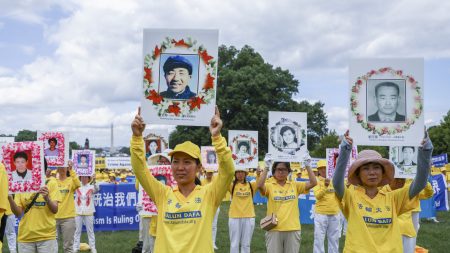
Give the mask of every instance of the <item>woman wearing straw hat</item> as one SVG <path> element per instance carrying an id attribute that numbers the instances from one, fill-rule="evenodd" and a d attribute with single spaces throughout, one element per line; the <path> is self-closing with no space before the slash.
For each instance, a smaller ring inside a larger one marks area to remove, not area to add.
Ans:
<path id="1" fill-rule="evenodd" d="M 240 168 L 235 168 L 235 178 L 229 189 L 232 197 L 229 212 L 229 224 L 230 246 L 230 253 L 239 253 L 239 246 L 240 244 L 241 253 L 250 253 L 250 246 L 255 224 L 255 213 L 253 203 L 254 192 L 256 189 L 256 182 L 250 182 L 246 181 L 246 177 L 248 174 L 248 169 Z"/>
<path id="2" fill-rule="evenodd" d="M 177 186 L 173 189 L 158 182 L 151 174 L 147 168 L 145 157 L 144 143 L 142 135 L 145 128 L 145 124 L 139 110 L 131 125 L 133 135 L 131 141 L 131 163 L 137 178 L 147 193 L 155 203 L 158 209 L 157 234 L 154 248 L 154 252 L 198 252 L 213 253 L 213 247 L 211 231 L 214 214 L 224 197 L 233 177 L 234 165 L 230 150 L 225 140 L 220 133 L 223 124 L 217 106 L 216 111 L 211 121 L 210 130 L 212 137 L 212 143 L 218 155 L 219 167 L 218 179 L 206 186 L 196 185 L 196 175 L 201 169 L 201 160 L 200 148 L 196 145 L 189 141 L 177 145 L 170 154 L 172 170 Z"/>
<path id="3" fill-rule="evenodd" d="M 382 158 L 380 154 L 373 150 L 365 150 L 360 152 L 348 171 L 348 180 L 351 185 L 347 189 L 344 185 L 344 176 L 347 163 L 351 152 L 353 140 L 347 131 L 341 144 L 340 151 L 333 180 L 335 191 L 337 198 L 343 202 L 343 212 L 348 221 L 348 229 L 345 243 L 344 252 L 403 252 L 398 216 L 415 208 L 414 204 L 420 191 L 425 187 L 430 168 L 430 161 L 433 147 L 427 132 L 418 153 L 418 164 L 416 177 L 410 186 L 391 192 L 386 192 L 378 188 L 391 182 L 394 176 L 394 166 L 389 160 Z"/>
<path id="4" fill-rule="evenodd" d="M 265 237 L 267 252 L 294 253 L 300 252 L 301 229 L 299 217 L 298 198 L 299 194 L 305 194 L 317 184 L 316 177 L 313 173 L 310 166 L 311 162 L 309 155 L 305 156 L 304 162 L 309 178 L 309 182 L 299 182 L 288 180 L 288 175 L 291 171 L 290 162 L 273 162 L 271 154 L 266 154 L 265 161 L 265 170 L 262 172 L 257 184 L 261 194 L 268 198 L 267 215 L 276 214 L 279 223 L 269 231 L 267 231 Z M 266 177 L 270 166 L 272 169 L 273 180 L 266 182 Z"/>

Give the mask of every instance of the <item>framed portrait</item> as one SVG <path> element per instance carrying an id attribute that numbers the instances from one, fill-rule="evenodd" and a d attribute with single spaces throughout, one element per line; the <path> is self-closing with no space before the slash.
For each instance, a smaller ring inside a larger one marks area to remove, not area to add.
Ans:
<path id="1" fill-rule="evenodd" d="M 73 168 L 74 170 L 78 176 L 90 176 L 94 175 L 95 171 L 95 150 L 72 150 L 72 156 Z"/>
<path id="2" fill-rule="evenodd" d="M 146 156 L 147 160 L 151 155 L 158 154 L 163 152 L 167 149 L 169 148 L 169 133 L 168 129 L 149 129 L 144 131 L 144 139 Z"/>
<path id="3" fill-rule="evenodd" d="M 177 184 L 172 174 L 171 165 L 158 165 L 156 166 L 150 166 L 149 169 L 153 176 L 161 183 L 167 186 L 171 187 L 175 187 Z M 139 185 L 138 201 L 142 206 L 142 210 L 138 213 L 141 215 L 155 215 L 158 213 L 157 208 L 155 204 L 145 191 L 141 185 Z"/>
<path id="4" fill-rule="evenodd" d="M 213 146 L 201 146 L 201 152 L 202 162 L 202 166 L 207 170 L 211 170 L 218 171 L 218 160 L 217 155 Z"/>
<path id="5" fill-rule="evenodd" d="M 143 42 L 143 62 L 141 107 L 144 120 L 151 119 L 152 124 L 177 125 L 208 126 L 215 110 L 217 83 L 218 35 L 218 30 L 186 30 L 164 29 L 144 29 Z"/>
<path id="6" fill-rule="evenodd" d="M 393 144 L 418 146 L 422 140 L 424 127 L 423 104 L 423 79 L 424 66 L 423 59 L 412 58 L 408 59 L 388 59 L 379 58 L 375 59 L 355 59 L 351 61 L 349 78 L 350 82 L 350 120 L 349 125 L 352 136 L 358 145 L 372 145 L 387 146 Z"/>
<path id="7" fill-rule="evenodd" d="M 328 178 L 332 178 L 336 169 L 336 165 L 340 150 L 339 148 L 327 148 L 326 151 L 326 161 L 327 159 L 326 176 Z M 351 153 L 350 158 L 347 164 L 345 174 L 345 178 L 349 177 L 348 176 L 348 171 L 350 167 L 350 166 L 356 159 L 358 153 L 357 151 L 357 147 L 353 145 Z"/>
<path id="8" fill-rule="evenodd" d="M 3 157 L 2 148 L 5 144 L 14 142 L 15 141 L 15 137 L 11 136 L 6 137 L 6 136 L 4 137 L 0 137 L 0 161 L 1 163 L 3 161 Z"/>
<path id="9" fill-rule="evenodd" d="M 297 162 L 301 160 L 306 152 L 307 148 L 307 114 L 300 112 L 277 112 L 269 111 L 269 133 L 268 150 L 274 157 L 275 161 Z"/>
<path id="10" fill-rule="evenodd" d="M 29 192 L 37 192 L 41 187 L 45 185 L 45 174 L 43 148 L 42 142 L 15 142 L 6 144 L 2 147 L 3 157 L 3 161 L 8 175 L 9 189 L 10 194 Z"/>
<path id="11" fill-rule="evenodd" d="M 246 169 L 258 167 L 258 131 L 231 130 L 228 131 L 228 132 L 228 141 L 230 148 L 232 152 L 232 157 L 234 161 L 236 168 L 242 168 Z"/>
<path id="12" fill-rule="evenodd" d="M 68 135 L 66 132 L 48 131 L 38 131 L 37 135 L 38 141 L 43 141 L 44 151 L 44 156 L 47 160 L 48 166 L 53 167 L 66 167 L 69 159 L 69 146 Z"/>
<path id="13" fill-rule="evenodd" d="M 417 156 L 418 146 L 389 146 L 389 158 L 395 166 L 395 178 L 414 178 L 417 172 Z"/>

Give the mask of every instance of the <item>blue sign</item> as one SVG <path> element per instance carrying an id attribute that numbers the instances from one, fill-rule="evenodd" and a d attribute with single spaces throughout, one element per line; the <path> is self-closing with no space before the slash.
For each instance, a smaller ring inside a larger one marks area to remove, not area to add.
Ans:
<path id="1" fill-rule="evenodd" d="M 448 159 L 447 154 L 439 154 L 441 155 L 433 156 L 432 157 L 432 162 L 433 166 L 437 167 L 441 167 L 445 166 L 448 162 Z"/>
<path id="2" fill-rule="evenodd" d="M 136 206 L 138 199 L 138 193 L 135 188 L 135 184 L 128 183 L 126 184 L 100 184 L 100 189 L 98 193 L 94 194 L 94 202 L 96 210 L 94 217 L 94 231 L 100 231 L 127 230 L 139 230 L 139 215 L 136 210 Z"/>
<path id="3" fill-rule="evenodd" d="M 433 175 L 431 178 L 431 184 L 433 188 L 434 193 L 433 197 L 434 203 L 435 206 L 437 211 L 449 211 L 448 196 L 447 186 L 446 183 L 445 178 L 443 174 L 439 174 L 437 175 Z"/>
<path id="4" fill-rule="evenodd" d="M 312 188 L 308 194 L 302 194 L 299 196 L 299 200 L 298 204 L 300 213 L 300 223 L 303 224 L 314 224 L 314 208 L 316 200 Z"/>

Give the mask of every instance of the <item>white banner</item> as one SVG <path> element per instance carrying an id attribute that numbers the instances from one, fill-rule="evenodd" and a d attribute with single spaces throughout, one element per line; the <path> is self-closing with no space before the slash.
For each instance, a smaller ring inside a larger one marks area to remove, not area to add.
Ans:
<path id="1" fill-rule="evenodd" d="M 130 157 L 105 157 L 105 164 L 107 169 L 131 169 L 131 162 Z"/>

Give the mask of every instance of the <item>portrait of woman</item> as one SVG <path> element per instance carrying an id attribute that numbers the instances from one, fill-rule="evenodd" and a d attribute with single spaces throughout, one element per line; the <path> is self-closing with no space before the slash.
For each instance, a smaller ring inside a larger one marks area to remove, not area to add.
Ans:
<path id="1" fill-rule="evenodd" d="M 239 141 L 237 145 L 238 148 L 237 155 L 240 158 L 248 158 L 250 155 L 250 147 L 249 142 L 245 141 Z"/>
<path id="2" fill-rule="evenodd" d="M 161 153 L 160 142 L 160 140 L 152 139 L 154 140 L 149 140 L 147 146 L 146 150 L 147 152 L 146 156 L 147 158 L 154 154 Z"/>
<path id="3" fill-rule="evenodd" d="M 207 151 L 207 163 L 210 164 L 217 164 L 217 162 L 216 153 L 213 151 Z"/>
<path id="4" fill-rule="evenodd" d="M 282 139 L 282 148 L 285 148 L 290 149 L 290 148 L 294 149 L 299 147 L 298 141 L 297 137 L 296 132 L 291 126 L 285 125 L 280 130 L 280 135 Z"/>

